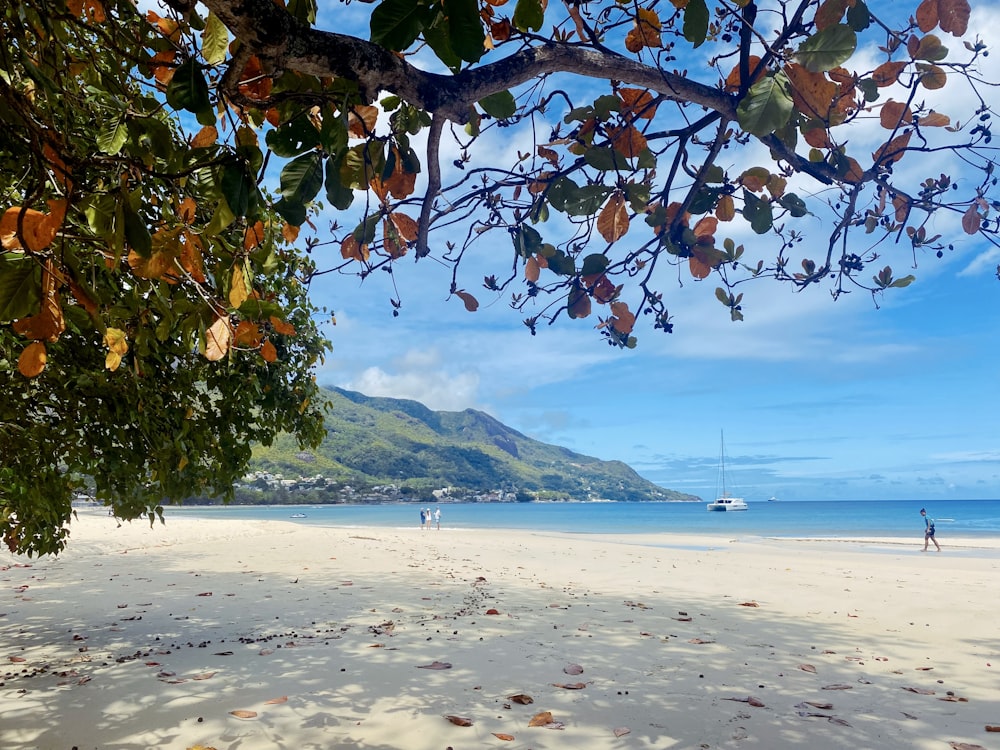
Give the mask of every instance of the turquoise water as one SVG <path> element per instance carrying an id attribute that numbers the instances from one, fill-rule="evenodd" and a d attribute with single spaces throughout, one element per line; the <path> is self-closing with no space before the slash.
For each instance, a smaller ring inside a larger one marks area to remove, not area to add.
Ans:
<path id="1" fill-rule="evenodd" d="M 879 537 L 922 538 L 924 523 L 918 512 L 923 506 L 936 521 L 937 535 L 942 541 L 948 537 L 1000 537 L 1000 500 L 950 501 L 867 501 L 767 502 L 751 503 L 747 512 L 709 513 L 703 503 L 666 503 L 632 502 L 612 503 L 440 504 L 442 515 L 442 528 L 498 528 L 585 533 L 714 533 L 787 537 L 801 536 L 838 538 Z M 167 508 L 166 515 L 285 520 L 303 524 L 348 527 L 416 528 L 419 524 L 419 504 L 384 504 L 378 505 L 288 506 L 252 506 Z M 305 518 L 291 519 L 292 513 L 305 513 Z"/>

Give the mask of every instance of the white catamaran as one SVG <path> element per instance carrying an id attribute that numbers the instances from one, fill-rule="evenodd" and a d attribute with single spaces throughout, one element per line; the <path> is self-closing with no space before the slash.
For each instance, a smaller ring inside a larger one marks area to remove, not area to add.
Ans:
<path id="1" fill-rule="evenodd" d="M 707 504 L 707 510 L 716 512 L 737 511 L 744 511 L 748 510 L 748 505 L 743 498 L 731 497 L 728 493 L 726 487 L 725 454 L 724 436 L 720 431 L 720 453 L 719 476 L 719 484 L 721 484 L 721 492 L 715 501 Z"/>

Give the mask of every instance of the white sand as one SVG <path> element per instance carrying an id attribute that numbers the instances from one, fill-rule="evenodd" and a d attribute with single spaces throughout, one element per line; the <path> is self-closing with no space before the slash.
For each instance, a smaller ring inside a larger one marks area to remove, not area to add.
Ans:
<path id="1" fill-rule="evenodd" d="M 852 542 L 713 539 L 678 535 L 601 537 L 508 531 L 331 529 L 272 522 L 170 519 L 166 527 L 139 522 L 116 528 L 112 518 L 90 511 L 75 522 L 69 549 L 57 559 L 30 560 L 0 553 L 0 749 L 141 748 L 445 750 L 486 747 L 528 749 L 870 748 L 948 750 L 951 742 L 1000 749 L 1000 735 L 986 732 L 985 725 L 1000 725 L 1000 634 L 995 617 L 1000 550 L 943 538 L 944 553 L 921 553 L 922 540 Z M 547 710 L 553 715 L 550 727 L 528 727 L 532 717 Z M 471 727 L 452 724 L 447 715 L 471 719 Z M 510 700 L 518 694 L 531 697 L 529 706 Z M 256 712 L 240 719 L 232 711 Z"/>

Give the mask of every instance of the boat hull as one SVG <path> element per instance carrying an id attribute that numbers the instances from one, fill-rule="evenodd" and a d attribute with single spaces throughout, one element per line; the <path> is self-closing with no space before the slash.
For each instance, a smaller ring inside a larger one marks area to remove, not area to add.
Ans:
<path id="1" fill-rule="evenodd" d="M 743 500 L 739 498 L 725 498 L 707 504 L 707 510 L 711 512 L 724 512 L 747 511 L 748 507 L 747 503 Z"/>

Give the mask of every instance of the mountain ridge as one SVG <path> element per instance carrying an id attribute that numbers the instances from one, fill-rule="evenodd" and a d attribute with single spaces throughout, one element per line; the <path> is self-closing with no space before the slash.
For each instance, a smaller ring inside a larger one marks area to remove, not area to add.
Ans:
<path id="1" fill-rule="evenodd" d="M 661 487 L 642 477 L 624 462 L 602 460 L 530 438 L 486 413 L 471 408 L 460 411 L 436 411 L 415 400 L 373 396 L 338 388 L 323 388 L 322 393 L 327 402 L 325 439 L 315 450 L 300 450 L 290 436 L 280 436 L 271 446 L 257 446 L 250 466 L 256 473 L 323 477 L 323 487 L 366 487 L 393 485 L 404 495 L 430 499 L 432 491 L 450 488 L 453 499 L 473 499 L 490 491 L 518 495 L 519 499 L 572 500 L 601 500 L 698 501 L 698 497 Z"/>

